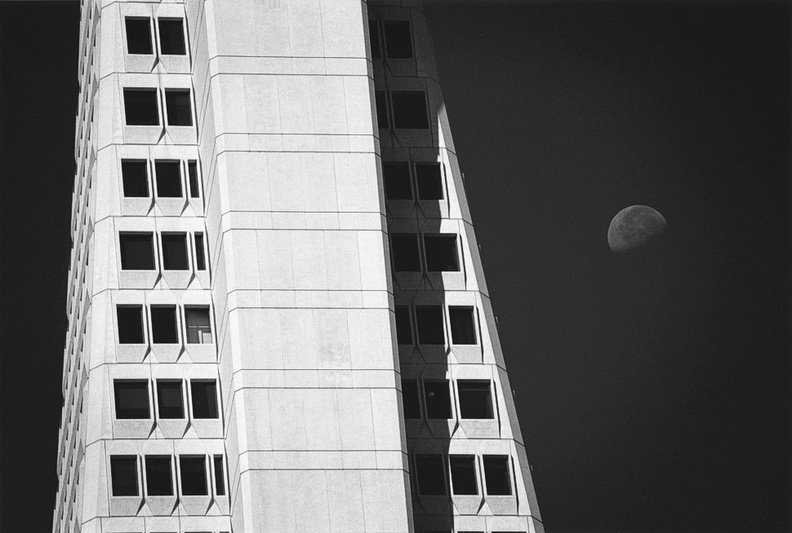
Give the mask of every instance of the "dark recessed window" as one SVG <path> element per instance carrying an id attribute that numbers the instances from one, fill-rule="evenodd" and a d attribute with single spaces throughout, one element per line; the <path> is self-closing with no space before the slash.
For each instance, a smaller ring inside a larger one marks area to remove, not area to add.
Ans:
<path id="1" fill-rule="evenodd" d="M 121 261 L 121 266 L 122 270 L 155 270 L 153 239 L 153 233 L 120 233 L 119 237 Z"/>
<path id="2" fill-rule="evenodd" d="M 386 48 L 386 54 L 388 58 L 413 58 L 412 40 L 409 21 L 383 21 L 384 32 Z"/>
<path id="3" fill-rule="evenodd" d="M 443 463 L 443 456 L 439 454 L 420 454 L 416 456 L 416 475 L 418 483 L 418 487 L 420 495 L 446 495 L 445 477 Z"/>
<path id="4" fill-rule="evenodd" d="M 372 57 L 373 59 L 382 58 L 380 42 L 380 37 L 378 21 L 370 20 L 369 23 L 369 33 L 371 47 Z"/>
<path id="5" fill-rule="evenodd" d="M 219 417 L 217 400 L 216 383 L 214 380 L 193 380 L 191 383 L 191 390 L 193 413 L 194 419 L 215 419 Z"/>
<path id="6" fill-rule="evenodd" d="M 452 344 L 461 345 L 472 345 L 477 343 L 477 339 L 473 307 L 449 306 L 449 319 L 452 338 Z"/>
<path id="7" fill-rule="evenodd" d="M 146 480 L 147 494 L 150 496 L 168 496 L 173 495 L 172 477 L 171 460 L 171 456 L 145 456 L 145 462 Z"/>
<path id="8" fill-rule="evenodd" d="M 114 384 L 116 419 L 146 419 L 150 418 L 148 385 L 148 380 L 115 380 Z"/>
<path id="9" fill-rule="evenodd" d="M 404 415 L 405 419 L 420 419 L 421 415 L 419 399 L 419 391 L 417 381 L 414 379 L 402 379 L 402 392 Z"/>
<path id="10" fill-rule="evenodd" d="M 391 100 L 393 108 L 394 122 L 394 127 L 398 129 L 427 129 L 429 126 L 427 111 L 425 94 L 421 91 L 391 91 Z"/>
<path id="11" fill-rule="evenodd" d="M 192 126 L 192 119 L 190 93 L 190 89 L 165 89 L 165 101 L 167 112 L 167 123 L 171 126 Z"/>
<path id="12" fill-rule="evenodd" d="M 126 17 L 125 22 L 127 42 L 127 52 L 130 54 L 152 54 L 153 52 L 149 18 L 130 17 Z"/>
<path id="13" fill-rule="evenodd" d="M 159 418 L 164 419 L 184 419 L 183 403 L 182 380 L 157 380 L 156 384 L 158 401 Z"/>
<path id="14" fill-rule="evenodd" d="M 424 381 L 424 395 L 426 407 L 427 418 L 432 419 L 451 419 L 451 408 L 449 384 L 448 380 L 438 380 L 436 381 Z"/>
<path id="15" fill-rule="evenodd" d="M 124 197 L 149 197 L 148 176 L 148 168 L 147 161 L 143 160 L 122 160 L 121 164 L 123 188 Z"/>
<path id="16" fill-rule="evenodd" d="M 198 174 L 197 161 L 192 160 L 188 162 L 188 171 L 190 194 L 190 198 L 198 198 L 200 195 L 200 183 L 198 178 Z"/>
<path id="17" fill-rule="evenodd" d="M 206 464 L 205 456 L 180 456 L 181 489 L 182 495 L 208 495 L 205 462 Z"/>
<path id="18" fill-rule="evenodd" d="M 144 339 L 143 319 L 142 312 L 142 306 L 117 306 L 118 331 L 120 344 L 144 344 Z"/>
<path id="19" fill-rule="evenodd" d="M 442 307 L 438 306 L 417 306 L 415 309 L 419 344 L 430 345 L 441 345 L 445 344 L 445 339 Z"/>
<path id="20" fill-rule="evenodd" d="M 457 385 L 459 400 L 460 418 L 465 419 L 490 419 L 494 418 L 489 380 L 458 380 Z"/>
<path id="21" fill-rule="evenodd" d="M 379 129 L 386 129 L 389 127 L 387 106 L 387 100 L 385 91 L 377 90 L 375 93 L 375 97 L 377 120 Z"/>
<path id="22" fill-rule="evenodd" d="M 483 455 L 483 462 L 487 493 L 489 495 L 512 495 L 510 474 L 509 473 L 509 457 L 505 455 Z"/>
<path id="23" fill-rule="evenodd" d="M 195 242 L 196 262 L 196 269 L 200 271 L 206 270 L 206 264 L 204 238 L 204 233 L 196 233 L 194 237 Z"/>
<path id="24" fill-rule="evenodd" d="M 176 306 L 151 306 L 151 313 L 152 342 L 158 344 L 175 344 L 179 342 L 177 329 Z"/>
<path id="25" fill-rule="evenodd" d="M 185 309 L 185 315 L 187 339 L 187 343 L 192 344 L 210 344 L 213 342 L 210 321 L 209 306 L 187 306 Z"/>
<path id="26" fill-rule="evenodd" d="M 475 456 L 471 455 L 449 455 L 452 488 L 453 494 L 460 495 L 478 495 L 478 490 L 475 463 Z"/>
<path id="27" fill-rule="evenodd" d="M 439 200 L 444 199 L 441 167 L 439 163 L 415 163 L 419 199 L 424 200 Z"/>
<path id="28" fill-rule="evenodd" d="M 215 489 L 215 493 L 220 496 L 224 495 L 226 494 L 225 487 L 225 477 L 223 463 L 223 455 L 216 455 L 213 457 L 214 465 Z"/>
<path id="29" fill-rule="evenodd" d="M 413 198 L 409 168 L 408 162 L 383 162 L 383 175 L 386 199 L 391 200 L 410 200 Z"/>
<path id="30" fill-rule="evenodd" d="M 138 89 L 126 88 L 123 90 L 126 121 L 126 125 L 160 125 L 159 118 L 156 89 Z"/>
<path id="31" fill-rule="evenodd" d="M 179 161 L 160 160 L 155 162 L 155 167 L 157 191 L 157 196 L 165 198 L 168 197 L 182 197 L 181 165 Z"/>
<path id="32" fill-rule="evenodd" d="M 183 26 L 183 19 L 158 19 L 160 46 L 160 50 L 163 55 L 185 55 L 186 51 Z"/>
<path id="33" fill-rule="evenodd" d="M 163 261 L 163 270 L 189 270 L 187 246 L 187 237 L 186 233 L 162 233 L 161 237 Z"/>
<path id="34" fill-rule="evenodd" d="M 397 344 L 408 345 L 413 344 L 412 338 L 411 327 L 410 314 L 408 306 L 395 306 L 395 316 L 397 339 Z"/>
<path id="35" fill-rule="evenodd" d="M 457 239 L 456 235 L 424 235 L 424 241 L 426 256 L 426 263 L 428 272 L 455 271 L 459 271 L 459 264 L 457 248 Z"/>
<path id="36" fill-rule="evenodd" d="M 393 264 L 395 272 L 419 272 L 421 268 L 418 247 L 417 234 L 391 234 L 391 238 L 393 257 Z"/>
<path id="37" fill-rule="evenodd" d="M 111 476 L 112 484 L 112 496 L 138 496 L 137 456 L 131 455 L 116 455 L 110 457 Z"/>

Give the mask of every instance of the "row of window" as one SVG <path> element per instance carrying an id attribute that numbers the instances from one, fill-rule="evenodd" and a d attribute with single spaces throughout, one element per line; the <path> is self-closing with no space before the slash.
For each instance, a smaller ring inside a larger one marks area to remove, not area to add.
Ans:
<path id="1" fill-rule="evenodd" d="M 369 20 L 369 32 L 372 56 L 375 59 L 380 59 L 384 57 L 395 59 L 408 59 L 413 58 L 413 50 L 411 29 L 409 21 L 397 20 L 387 20 L 383 21 L 373 20 Z"/>
<path id="2" fill-rule="evenodd" d="M 156 395 L 157 419 L 185 419 L 187 415 L 185 405 L 191 405 L 191 419 L 219 419 L 219 412 L 216 380 L 193 379 L 189 381 L 189 387 L 184 387 L 184 381 L 180 379 L 156 379 L 154 388 Z M 114 380 L 115 414 L 117 419 L 151 419 L 149 380 L 138 380 L 119 379 Z M 184 396 L 189 391 L 189 400 Z"/>
<path id="3" fill-rule="evenodd" d="M 158 198 L 183 198 L 187 189 L 191 198 L 200 198 L 201 192 L 198 165 L 196 160 L 157 160 L 153 161 L 153 173 L 151 163 L 146 160 L 138 160 L 122 159 L 121 164 L 121 169 L 123 188 L 123 196 L 129 198 L 149 198 L 153 195 Z M 151 179 L 149 174 L 153 174 L 153 188 Z M 184 176 L 188 177 L 185 184 Z"/>
<path id="4" fill-rule="evenodd" d="M 150 55 L 154 53 L 153 42 L 157 41 L 159 54 L 164 55 L 186 55 L 186 38 L 183 18 L 157 18 L 155 26 L 156 30 L 156 38 L 153 37 L 151 19 L 150 17 L 136 17 L 125 17 L 125 25 L 127 41 L 127 53 L 132 54 Z"/>
<path id="5" fill-rule="evenodd" d="M 180 312 L 177 305 L 147 305 L 150 328 L 150 339 L 153 344 L 180 344 L 179 319 Z M 118 334 L 119 344 L 146 344 L 145 323 L 142 305 L 117 305 Z M 183 313 L 182 319 L 185 326 L 187 344 L 213 344 L 210 311 L 210 306 L 194 306 L 186 305 L 182 307 Z"/>
<path id="6" fill-rule="evenodd" d="M 383 162 L 383 175 L 386 200 L 411 200 L 415 197 L 414 190 L 420 200 L 440 200 L 444 199 L 441 165 L 437 163 L 425 163 L 421 162 L 411 163 L 403 161 L 399 162 Z"/>
<path id="7" fill-rule="evenodd" d="M 397 341 L 399 345 L 412 345 L 417 343 L 423 345 L 445 345 L 446 341 L 443 306 L 437 305 L 417 305 L 411 310 L 410 306 L 396 305 L 395 310 Z M 448 319 L 451 335 L 451 345 L 473 345 L 477 344 L 475 308 L 471 306 L 448 306 Z"/>
<path id="8" fill-rule="evenodd" d="M 460 263 L 458 255 L 457 234 L 424 234 L 422 239 L 424 264 L 426 272 L 460 271 Z M 390 238 L 392 250 L 393 267 L 396 272 L 422 272 L 422 265 L 418 234 L 412 233 L 391 233 Z"/>
<path id="9" fill-rule="evenodd" d="M 222 455 L 214 455 L 209 462 L 212 473 L 207 473 L 207 457 L 203 455 L 179 455 L 177 461 L 171 455 L 147 455 L 142 457 L 144 474 L 144 491 L 139 486 L 138 466 L 139 458 L 135 455 L 111 455 L 110 459 L 112 496 L 140 496 L 143 492 L 148 496 L 174 496 L 178 492 L 182 496 L 200 496 L 209 495 L 213 485 L 214 494 L 218 496 L 226 496 L 226 484 Z M 174 479 L 179 481 L 177 490 L 174 483 Z M 178 472 L 174 474 L 174 466 Z"/>
<path id="10" fill-rule="evenodd" d="M 478 472 L 479 457 L 472 455 L 416 454 L 414 458 L 416 480 L 419 494 L 425 496 L 443 496 L 449 494 L 448 487 L 450 481 L 451 495 L 479 495 L 482 485 L 485 490 L 484 494 L 490 496 L 510 496 L 513 492 L 509 461 L 509 455 L 481 455 L 480 462 L 483 472 L 484 483 L 480 483 Z"/>
<path id="11" fill-rule="evenodd" d="M 161 232 L 157 240 L 161 252 L 160 263 L 163 270 L 171 271 L 182 271 L 191 269 L 191 262 L 197 271 L 206 271 L 206 251 L 203 232 L 188 233 L 184 232 Z M 119 241 L 121 264 L 121 270 L 156 270 L 157 256 L 155 248 L 154 232 L 119 232 Z M 193 243 L 191 251 L 188 243 Z"/>
<path id="12" fill-rule="evenodd" d="M 392 91 L 376 90 L 375 95 L 376 110 L 379 129 L 388 129 L 392 127 L 396 129 L 429 129 L 429 117 L 425 92 L 421 91 Z"/>
<path id="13" fill-rule="evenodd" d="M 452 408 L 452 394 L 450 390 L 450 382 L 446 380 L 423 380 L 421 388 L 417 379 L 402 379 L 402 394 L 405 419 L 420 419 L 424 416 L 428 419 L 453 419 Z M 493 419 L 494 415 L 490 380 L 460 380 L 455 381 L 458 400 L 458 411 L 460 419 Z"/>
<path id="14" fill-rule="evenodd" d="M 159 90 L 155 88 L 124 88 L 123 93 L 126 124 L 130 126 L 160 126 L 159 100 Z M 165 117 L 168 126 L 193 126 L 190 89 L 165 88 L 164 93 Z"/>

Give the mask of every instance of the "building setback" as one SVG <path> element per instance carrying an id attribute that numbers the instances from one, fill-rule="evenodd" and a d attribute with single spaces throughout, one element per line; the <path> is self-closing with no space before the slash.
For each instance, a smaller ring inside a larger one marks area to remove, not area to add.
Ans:
<path id="1" fill-rule="evenodd" d="M 82 10 L 71 259 L 58 474 L 53 531 L 90 533 L 307 532 L 530 532 L 543 530 L 433 58 L 430 36 L 418 2 L 346 0 L 195 0 L 167 2 L 83 0 Z"/>

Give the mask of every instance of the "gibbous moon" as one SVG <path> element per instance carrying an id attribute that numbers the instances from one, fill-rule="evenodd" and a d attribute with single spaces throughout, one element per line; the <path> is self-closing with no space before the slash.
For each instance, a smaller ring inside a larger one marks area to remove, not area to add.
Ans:
<path id="1" fill-rule="evenodd" d="M 610 249 L 614 252 L 627 252 L 643 246 L 654 239 L 662 233 L 666 226 L 666 221 L 660 213 L 651 207 L 640 205 L 634 205 L 621 210 L 612 220 L 609 227 L 607 236 Z"/>

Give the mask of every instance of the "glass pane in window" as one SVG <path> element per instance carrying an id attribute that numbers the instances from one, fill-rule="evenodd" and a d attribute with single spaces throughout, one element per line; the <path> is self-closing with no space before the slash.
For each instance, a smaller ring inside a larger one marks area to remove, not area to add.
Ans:
<path id="1" fill-rule="evenodd" d="M 151 313 L 152 342 L 159 344 L 174 344 L 179 342 L 176 315 L 176 306 L 151 306 Z"/>
<path id="2" fill-rule="evenodd" d="M 157 380 L 157 391 L 159 415 L 160 419 L 184 419 L 182 383 L 180 380 Z"/>
<path id="3" fill-rule="evenodd" d="M 443 462 L 443 456 L 439 454 L 420 454 L 416 456 L 416 475 L 418 483 L 419 493 L 422 495 L 446 495 L 446 489 Z"/>
<path id="4" fill-rule="evenodd" d="M 445 340 L 442 307 L 438 306 L 419 306 L 415 308 L 419 344 L 432 345 L 441 345 L 445 344 Z"/>
<path id="5" fill-rule="evenodd" d="M 142 313 L 142 306 L 117 306 L 117 313 L 119 340 L 119 344 L 140 344 L 144 343 L 144 337 Z"/>
<path id="6" fill-rule="evenodd" d="M 477 343 L 477 339 L 474 316 L 474 307 L 449 306 L 449 319 L 452 336 L 452 344 L 463 345 L 472 345 Z"/>
<path id="7" fill-rule="evenodd" d="M 123 90 L 126 121 L 126 125 L 160 125 L 159 119 L 157 97 L 157 89 L 138 89 L 126 88 Z"/>
<path id="8" fill-rule="evenodd" d="M 394 123 L 395 128 L 400 129 L 427 129 L 429 126 L 427 111 L 425 94 L 421 91 L 394 91 L 390 94 L 393 107 Z"/>
<path id="9" fill-rule="evenodd" d="M 396 272 L 420 272 L 421 268 L 418 247 L 417 235 L 413 234 L 391 234 L 391 238 L 393 257 L 393 267 Z"/>
<path id="10" fill-rule="evenodd" d="M 465 419 L 490 419 L 494 418 L 491 395 L 490 380 L 458 380 L 457 385 L 459 398 L 460 418 Z"/>
<path id="11" fill-rule="evenodd" d="M 384 32 L 386 44 L 386 53 L 389 58 L 413 58 L 412 41 L 409 21 L 388 21 L 383 21 Z"/>
<path id="12" fill-rule="evenodd" d="M 196 233 L 194 237 L 195 242 L 196 260 L 196 269 L 200 271 L 206 270 L 206 263 L 204 243 L 204 237 L 203 233 Z"/>
<path id="13" fill-rule="evenodd" d="M 166 496 L 173 495 L 172 479 L 171 456 L 145 456 L 146 483 L 147 493 L 150 496 Z"/>
<path id="14" fill-rule="evenodd" d="M 403 345 L 409 345 L 413 344 L 412 338 L 410 317 L 409 308 L 408 306 L 395 306 L 395 317 L 397 337 L 397 343 Z"/>
<path id="15" fill-rule="evenodd" d="M 217 400 L 216 383 L 214 380 L 208 381 L 201 381 L 195 380 L 191 382 L 191 391 L 193 411 L 193 417 L 197 419 L 214 419 L 219 417 Z"/>
<path id="16" fill-rule="evenodd" d="M 193 198 L 198 198 L 200 195 L 200 186 L 198 176 L 197 161 L 192 160 L 188 162 L 188 173 L 189 177 L 190 197 Z"/>
<path id="17" fill-rule="evenodd" d="M 148 380 L 114 380 L 116 419 L 146 419 L 150 418 L 148 384 Z"/>
<path id="18" fill-rule="evenodd" d="M 421 417 L 419 398 L 419 391 L 417 381 L 414 379 L 402 379 L 402 390 L 403 406 L 405 419 L 420 419 Z"/>
<path id="19" fill-rule="evenodd" d="M 189 89 L 165 89 L 165 100 L 167 111 L 167 123 L 171 126 L 192 126 L 192 117 L 191 110 L 190 93 Z"/>
<path id="20" fill-rule="evenodd" d="M 158 19 L 160 46 L 161 53 L 164 55 L 185 55 L 186 51 L 183 26 L 183 19 Z"/>
<path id="21" fill-rule="evenodd" d="M 213 459 L 214 461 L 215 487 L 216 494 L 221 496 L 226 494 L 225 489 L 225 478 L 223 464 L 223 457 L 220 455 L 215 455 Z"/>
<path id="22" fill-rule="evenodd" d="M 205 456 L 180 456 L 181 490 L 183 495 L 208 495 L 206 476 Z"/>
<path id="23" fill-rule="evenodd" d="M 456 235 L 424 235 L 427 271 L 431 272 L 452 271 L 459 271 L 459 264 L 457 248 L 457 239 Z"/>
<path id="24" fill-rule="evenodd" d="M 448 380 L 439 380 L 435 381 L 424 381 L 424 396 L 426 405 L 427 417 L 430 419 L 451 419 L 451 408 L 449 384 Z"/>
<path id="25" fill-rule="evenodd" d="M 146 160 L 122 160 L 121 165 L 122 171 L 123 193 L 125 197 L 149 197 L 148 178 L 148 166 Z"/>
<path id="26" fill-rule="evenodd" d="M 161 236 L 163 260 L 163 266 L 164 270 L 189 270 L 186 233 L 163 233 Z"/>
<path id="27" fill-rule="evenodd" d="M 159 160 L 155 162 L 155 168 L 157 192 L 157 196 L 165 198 L 172 197 L 182 197 L 181 163 L 178 161 Z"/>
<path id="28" fill-rule="evenodd" d="M 369 23 L 369 35 L 371 47 L 372 57 L 373 59 L 381 58 L 382 54 L 381 53 L 380 38 L 378 21 L 370 20 Z"/>
<path id="29" fill-rule="evenodd" d="M 120 233 L 119 236 L 121 263 L 122 270 L 155 270 L 153 242 L 153 233 Z"/>
<path id="30" fill-rule="evenodd" d="M 126 17 L 125 22 L 127 41 L 127 52 L 130 54 L 153 54 L 150 26 L 150 18 Z"/>
<path id="31" fill-rule="evenodd" d="M 449 455 L 450 462 L 451 480 L 454 495 L 474 495 L 478 494 L 477 482 L 475 464 L 475 456 L 471 455 Z"/>
<path id="32" fill-rule="evenodd" d="M 112 487 L 112 496 L 138 496 L 137 463 L 137 456 L 131 455 L 126 455 L 122 456 L 111 456 L 110 460 Z"/>
<path id="33" fill-rule="evenodd" d="M 187 335 L 187 343 L 194 344 L 210 344 L 213 342 L 210 322 L 209 306 L 187 306 L 185 309 L 185 315 Z"/>
<path id="34" fill-rule="evenodd" d="M 383 175 L 386 199 L 391 200 L 410 200 L 413 198 L 409 168 L 408 162 L 383 162 Z"/>
<path id="35" fill-rule="evenodd" d="M 440 163 L 416 163 L 416 174 L 419 196 L 420 200 L 440 200 L 444 197 L 443 192 L 442 175 Z"/>
<path id="36" fill-rule="evenodd" d="M 379 129 L 386 129 L 389 127 L 386 95 L 385 91 L 376 90 L 375 93 L 375 97 L 377 120 Z"/>
<path id="37" fill-rule="evenodd" d="M 508 456 L 492 455 L 483 455 L 483 461 L 487 492 L 488 495 L 511 495 L 512 491 L 509 470 L 509 460 Z"/>

